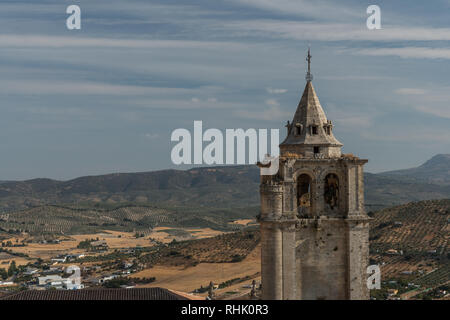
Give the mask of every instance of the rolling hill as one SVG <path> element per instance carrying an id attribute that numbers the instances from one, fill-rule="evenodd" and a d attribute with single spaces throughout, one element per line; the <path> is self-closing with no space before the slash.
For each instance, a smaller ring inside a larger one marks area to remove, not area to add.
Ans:
<path id="1" fill-rule="evenodd" d="M 414 202 L 384 209 L 373 214 L 374 219 L 371 223 L 371 245 L 373 250 L 385 251 L 389 249 L 401 250 L 405 252 L 421 253 L 425 254 L 433 251 L 433 253 L 442 254 L 448 250 L 450 239 L 450 229 L 448 224 L 450 217 L 450 199 L 434 200 Z"/>
<path id="2" fill-rule="evenodd" d="M 392 171 L 384 172 L 378 175 L 414 182 L 427 183 L 441 185 L 450 185 L 450 154 L 438 154 L 427 161 L 419 167 L 401 170 Z"/>
<path id="3" fill-rule="evenodd" d="M 405 294 L 404 298 L 418 297 L 431 292 L 430 290 L 450 284 L 450 254 L 449 250 L 450 234 L 450 200 L 435 200 L 414 202 L 381 210 L 373 214 L 374 219 L 371 223 L 370 238 L 370 252 L 371 264 L 380 264 L 382 277 L 385 282 L 381 291 L 386 295 L 387 288 L 392 287 L 399 289 L 400 295 Z"/>
<path id="4" fill-rule="evenodd" d="M 258 205 L 259 201 L 258 189 L 259 181 L 259 172 L 256 167 L 239 166 L 237 167 L 220 167 L 191 169 L 186 171 L 174 170 L 168 170 L 139 173 L 120 173 L 96 176 L 82 177 L 68 181 L 59 181 L 47 179 L 36 179 L 24 181 L 12 181 L 0 184 L 0 209 L 4 211 L 11 211 L 49 204 L 83 204 L 83 203 L 108 205 L 121 204 L 129 202 L 140 204 L 162 204 L 166 206 L 175 206 L 180 205 L 192 207 L 238 207 Z"/>
<path id="5" fill-rule="evenodd" d="M 125 204 L 142 205 L 182 206 L 195 207 L 228 208 L 259 206 L 259 169 L 255 166 L 225 166 L 223 167 L 205 167 L 186 170 L 167 170 L 137 173 L 120 173 L 82 177 L 67 181 L 60 181 L 48 179 L 36 179 L 24 181 L 5 181 L 0 184 L 0 211 L 15 211 L 48 204 L 69 204 L 112 207 Z M 450 155 L 437 155 L 417 168 L 373 174 L 365 173 L 365 191 L 367 211 L 373 211 L 390 206 L 414 201 L 450 198 Z"/>
<path id="6" fill-rule="evenodd" d="M 106 229 L 118 231 L 137 232 L 145 234 L 149 232 L 154 228 L 160 226 L 168 226 L 178 228 L 187 228 L 191 227 L 208 228 L 225 231 L 235 231 L 243 228 L 238 225 L 229 222 L 243 218 L 252 219 L 258 214 L 258 207 L 234 208 L 213 208 L 165 207 L 126 205 L 118 206 L 114 208 L 101 208 L 75 207 L 56 205 L 44 205 L 17 211 L 8 214 L 0 215 L 0 236 L 7 233 L 12 234 L 24 232 L 34 235 L 86 234 L 99 232 Z"/>
<path id="7" fill-rule="evenodd" d="M 367 211 L 372 211 L 400 204 L 405 204 L 409 202 L 416 201 L 439 199 L 450 199 L 450 185 L 442 185 L 419 181 L 414 181 L 409 178 L 409 176 L 399 176 L 393 177 L 381 174 L 377 174 L 365 173 L 364 177 L 365 185 L 365 202 Z"/>

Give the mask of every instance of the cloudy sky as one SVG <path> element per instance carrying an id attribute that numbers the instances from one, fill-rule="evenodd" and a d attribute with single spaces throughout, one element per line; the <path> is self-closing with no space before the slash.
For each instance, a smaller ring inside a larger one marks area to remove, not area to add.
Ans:
<path id="1" fill-rule="evenodd" d="M 170 161 L 171 133 L 176 128 L 192 129 L 194 120 L 202 120 L 204 128 L 279 128 L 284 139 L 286 121 L 291 119 L 305 84 L 305 56 L 308 44 L 312 47 L 314 85 L 327 115 L 334 123 L 336 136 L 344 145 L 344 152 L 370 159 L 366 171 L 375 172 L 416 166 L 438 153 L 450 153 L 450 0 L 419 1 L 413 0 L 394 1 L 220 0 L 40 0 L 32 1 L 12 0 L 0 2 L 0 180 L 45 177 L 67 179 L 79 176 L 115 172 L 145 171 L 175 167 Z M 73 4 L 80 5 L 82 12 L 82 29 L 69 31 L 66 27 L 66 7 Z M 382 30 L 367 30 L 367 8 L 371 3 L 381 6 Z"/>

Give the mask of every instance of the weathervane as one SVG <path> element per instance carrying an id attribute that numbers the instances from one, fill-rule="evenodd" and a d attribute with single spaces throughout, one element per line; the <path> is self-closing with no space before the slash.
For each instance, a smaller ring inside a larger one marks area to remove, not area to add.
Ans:
<path id="1" fill-rule="evenodd" d="M 308 48 L 308 54 L 306 60 L 308 63 L 308 69 L 305 79 L 306 77 L 306 81 L 309 82 L 313 80 L 313 75 L 311 73 L 311 59 L 312 57 L 310 53 L 310 48 Z"/>

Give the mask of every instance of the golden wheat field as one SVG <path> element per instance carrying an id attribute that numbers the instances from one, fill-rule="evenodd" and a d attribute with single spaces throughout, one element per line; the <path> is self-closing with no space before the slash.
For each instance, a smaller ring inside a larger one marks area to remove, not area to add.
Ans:
<path id="1" fill-rule="evenodd" d="M 231 291 L 249 291 L 241 286 L 251 283 L 253 279 L 259 280 L 261 249 L 259 244 L 247 257 L 240 262 L 228 263 L 201 263 L 192 267 L 181 267 L 159 266 L 144 270 L 134 275 L 136 277 L 156 277 L 156 281 L 150 284 L 142 286 L 153 287 L 162 287 L 178 291 L 186 292 L 190 292 L 203 286 L 208 286 L 211 280 L 215 285 L 229 280 L 249 276 L 253 278 L 241 283 L 217 290 L 216 294 L 221 294 Z"/>
<path id="2" fill-rule="evenodd" d="M 166 230 L 174 230 L 174 228 L 163 227 L 159 227 L 154 229 L 149 233 L 143 237 L 136 237 L 135 233 L 131 232 L 123 232 L 107 230 L 99 233 L 91 234 L 73 235 L 60 237 L 60 243 L 42 243 L 32 242 L 23 247 L 13 247 L 7 248 L 13 252 L 27 254 L 29 259 L 13 256 L 9 256 L 3 260 L 0 256 L 0 265 L 2 262 L 15 260 L 18 265 L 26 264 L 33 260 L 38 258 L 47 259 L 63 254 L 78 254 L 85 253 L 85 249 L 77 249 L 77 245 L 82 241 L 88 239 L 97 239 L 106 241 L 107 245 L 111 250 L 123 248 L 146 247 L 153 246 L 155 241 L 166 243 L 173 241 L 174 239 L 179 240 L 177 236 L 164 232 Z M 209 228 L 193 228 L 189 229 L 179 229 L 190 234 L 190 239 L 200 239 L 217 236 L 223 233 Z M 23 242 L 28 240 L 28 236 L 18 236 L 3 241 L 5 242 L 10 241 L 14 244 Z"/>

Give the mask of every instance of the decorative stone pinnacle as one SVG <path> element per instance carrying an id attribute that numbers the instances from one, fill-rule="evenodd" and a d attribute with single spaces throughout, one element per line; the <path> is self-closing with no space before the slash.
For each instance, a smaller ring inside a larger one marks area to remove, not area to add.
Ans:
<path id="1" fill-rule="evenodd" d="M 313 75 L 311 73 L 311 59 L 312 57 L 310 53 L 310 48 L 308 48 L 308 54 L 306 60 L 308 63 L 308 70 L 305 78 L 307 82 L 309 82 L 313 80 Z"/>

